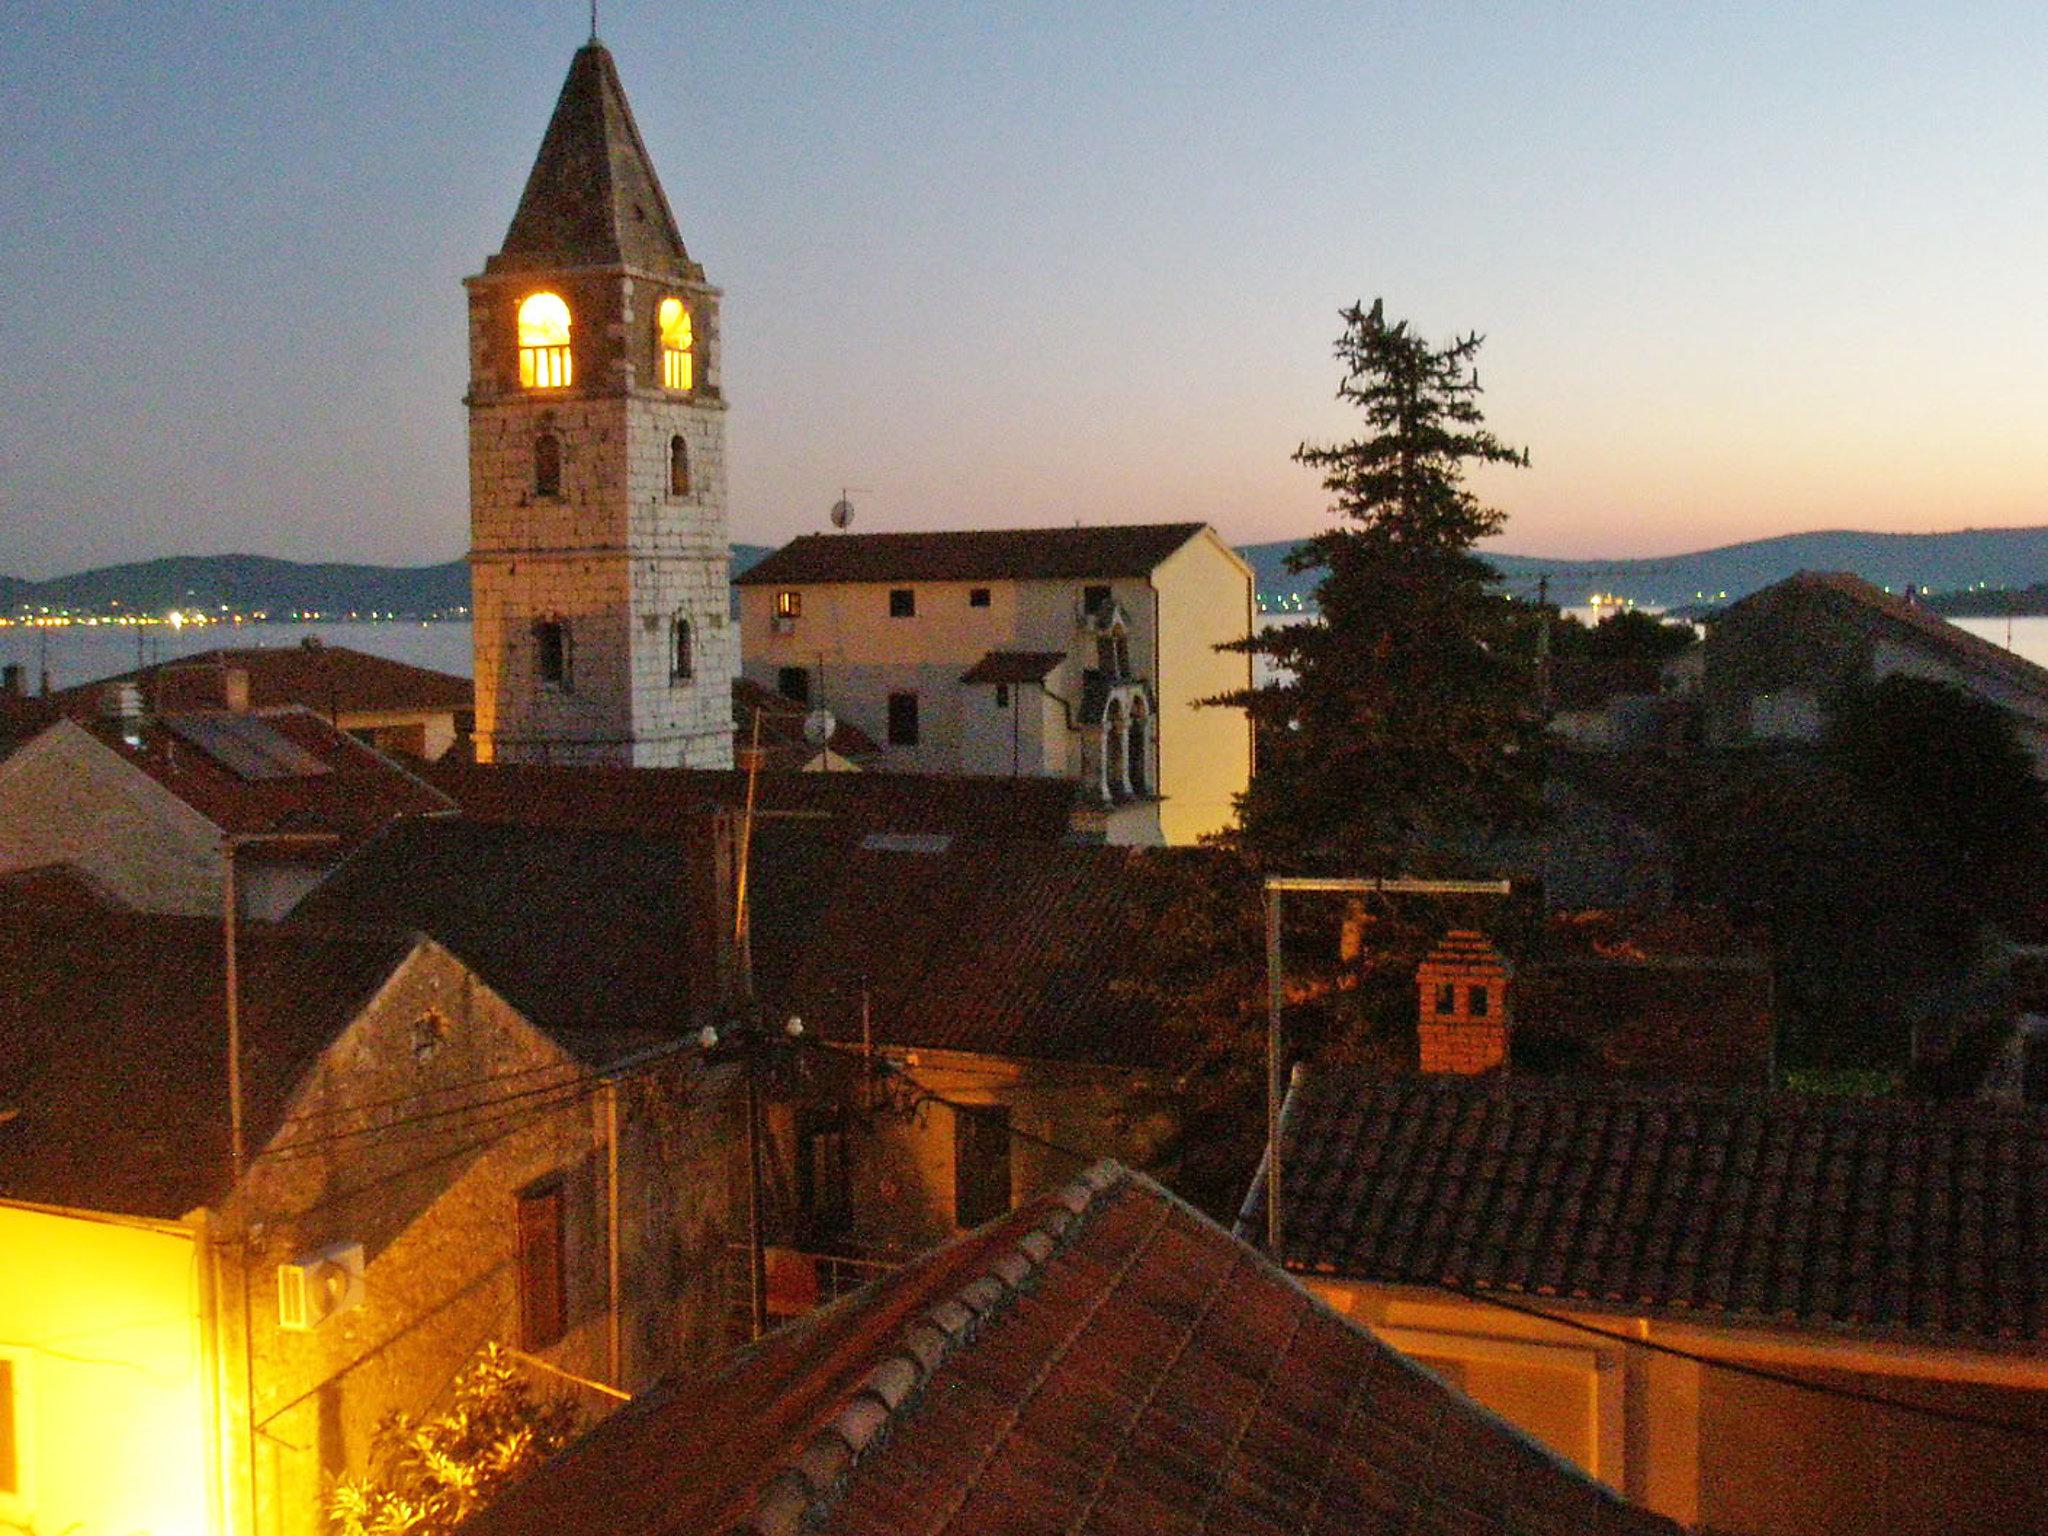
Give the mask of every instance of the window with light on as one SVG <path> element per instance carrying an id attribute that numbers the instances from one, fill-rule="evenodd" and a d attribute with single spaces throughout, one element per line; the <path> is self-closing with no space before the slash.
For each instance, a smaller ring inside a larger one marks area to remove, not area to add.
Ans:
<path id="1" fill-rule="evenodd" d="M 571 315 L 563 298 L 551 292 L 540 292 L 527 297 L 520 305 L 517 318 L 519 345 L 520 384 L 527 389 L 568 387 L 573 379 L 570 343 Z"/>
<path id="2" fill-rule="evenodd" d="M 693 331 L 690 313 L 679 298 L 671 297 L 662 300 L 657 315 L 661 354 L 663 388 L 668 390 L 687 391 L 693 389 Z"/>

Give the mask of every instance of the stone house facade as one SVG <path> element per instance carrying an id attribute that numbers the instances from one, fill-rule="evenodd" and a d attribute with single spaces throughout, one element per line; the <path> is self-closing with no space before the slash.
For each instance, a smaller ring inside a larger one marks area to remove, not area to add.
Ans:
<path id="1" fill-rule="evenodd" d="M 1250 657 L 1216 649 L 1251 632 L 1252 572 L 1211 527 L 1189 523 L 1114 527 L 803 537 L 771 555 L 740 577 L 742 649 L 747 680 L 848 719 L 881 747 L 875 767 L 916 773 L 1061 778 L 1077 782 L 1098 811 L 1097 837 L 1113 843 L 1187 843 L 1230 824 L 1251 772 L 1251 729 L 1243 711 L 1199 703 L 1251 685 Z"/>
<path id="2" fill-rule="evenodd" d="M 11 1407 L 22 1427 L 15 1440 L 57 1457 L 22 1498 L 23 1517 L 54 1531 L 122 1507 L 117 1496 L 171 1444 L 198 1458 L 149 1497 L 147 1528 L 247 1536 L 312 1536 L 327 1529 L 321 1500 L 333 1477 L 363 1473 L 376 1424 L 389 1412 L 427 1413 L 477 1347 L 496 1339 L 523 1351 L 544 1390 L 569 1390 L 596 1414 L 678 1364 L 712 1355 L 726 1342 L 722 1265 L 733 1236 L 729 1073 L 702 1064 L 693 1036 L 538 1028 L 444 947 L 414 935 L 248 924 L 238 942 L 244 1171 L 237 1178 L 218 924 L 52 902 L 11 898 L 0 943 L 0 1061 L 14 1114 L 0 1131 L 0 1222 L 40 1222 L 39 1246 L 11 1252 L 0 1337 L 20 1339 L 67 1294 L 103 1295 L 118 1320 L 117 1292 L 161 1271 L 167 1278 L 133 1307 L 177 1307 L 195 1347 L 174 1360 L 146 1334 L 109 1336 L 89 1401 L 63 1390 L 68 1363 L 32 1354 Z M 183 1258 L 116 1269 L 92 1235 L 107 1227 L 182 1246 Z M 62 1446 L 90 1442 L 118 1477 L 63 1475 Z M 565 1389 L 558 1371 L 598 1386 Z"/>
<path id="3" fill-rule="evenodd" d="M 595 39 L 577 52 L 503 246 L 468 283 L 470 326 L 470 446 L 477 756 L 480 761 L 590 763 L 717 768 L 731 766 L 730 692 L 739 646 L 728 620 L 726 477 L 719 296 L 685 249 L 607 51 Z"/>

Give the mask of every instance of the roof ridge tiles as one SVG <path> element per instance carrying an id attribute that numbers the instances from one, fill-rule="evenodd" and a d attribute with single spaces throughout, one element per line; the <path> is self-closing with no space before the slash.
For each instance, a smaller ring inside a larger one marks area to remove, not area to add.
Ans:
<path id="1" fill-rule="evenodd" d="M 814 1522 L 860 1460 L 886 1441 L 899 1416 L 913 1408 L 922 1388 L 960 1351 L 971 1346 L 985 1324 L 1005 1311 L 1059 1251 L 1078 1238 L 1100 1207 L 1100 1197 L 1131 1177 L 1119 1163 L 1104 1159 L 1045 1200 L 1041 1212 L 1013 1242 L 995 1241 L 993 1261 L 973 1278 L 910 1320 L 840 1407 L 771 1476 L 751 1504 L 727 1529 L 728 1536 L 796 1536 Z"/>

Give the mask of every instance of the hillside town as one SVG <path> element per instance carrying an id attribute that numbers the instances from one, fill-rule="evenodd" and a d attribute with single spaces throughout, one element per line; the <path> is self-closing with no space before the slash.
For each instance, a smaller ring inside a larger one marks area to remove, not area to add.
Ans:
<path id="1" fill-rule="evenodd" d="M 59 690 L 11 665 L 0 679 L 0 1527 L 43 1536 L 556 1536 L 562 1532 L 1356 1532 L 1771 1536 L 2048 1531 L 2048 691 L 2047 671 L 1852 573 L 1805 571 L 1687 623 L 1626 611 L 1594 624 L 1490 588 L 1471 546 L 1496 524 L 1456 482 L 1459 461 L 1527 462 L 1477 425 L 1471 339 L 1432 351 L 1377 304 L 1345 312 L 1344 379 L 1366 400 L 1385 358 L 1428 361 L 1451 424 L 1377 503 L 1391 429 L 1299 455 L 1356 523 L 1311 541 L 1316 614 L 1262 626 L 1253 568 L 1205 521 L 803 534 L 732 579 L 722 291 L 687 249 L 608 49 L 577 48 L 501 244 L 466 281 L 473 680 L 326 643 L 220 647 Z M 1446 474 L 1429 543 L 1394 519 L 1434 464 Z"/>

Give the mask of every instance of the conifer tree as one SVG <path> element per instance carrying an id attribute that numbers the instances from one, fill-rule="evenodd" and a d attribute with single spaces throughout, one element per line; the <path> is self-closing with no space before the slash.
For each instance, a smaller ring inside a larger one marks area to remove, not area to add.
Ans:
<path id="1" fill-rule="evenodd" d="M 1386 873 L 1452 868 L 1458 847 L 1520 818 L 1533 804 L 1538 720 L 1516 604 L 1488 587 L 1496 573 L 1472 552 L 1475 542 L 1500 530 L 1505 515 L 1480 503 L 1463 482 L 1470 464 L 1528 464 L 1526 451 L 1509 447 L 1484 428 L 1474 361 L 1483 339 L 1472 333 L 1436 347 L 1386 316 L 1379 300 L 1345 309 L 1335 353 L 1344 370 L 1337 397 L 1358 407 L 1367 432 L 1350 442 L 1301 445 L 1294 459 L 1320 472 L 1340 525 L 1316 536 L 1290 558 L 1293 570 L 1323 572 L 1316 595 L 1319 617 L 1263 630 L 1244 647 L 1275 662 L 1283 680 L 1223 700 L 1249 709 L 1257 736 L 1258 771 L 1242 803 L 1241 843 L 1268 870 Z"/>

